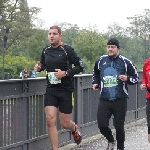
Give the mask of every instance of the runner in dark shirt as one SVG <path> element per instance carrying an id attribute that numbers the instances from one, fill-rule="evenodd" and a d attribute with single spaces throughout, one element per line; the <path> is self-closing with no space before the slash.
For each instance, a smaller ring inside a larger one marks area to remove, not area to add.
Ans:
<path id="1" fill-rule="evenodd" d="M 60 123 L 63 128 L 71 130 L 73 136 L 76 143 L 79 145 L 82 139 L 82 135 L 79 131 L 78 129 L 78 125 L 74 123 L 71 119 L 72 109 L 72 101 L 74 94 L 74 84 L 73 76 L 83 71 L 83 65 L 82 61 L 77 55 L 72 47 L 68 45 L 61 42 L 62 35 L 61 33 L 61 29 L 57 26 L 51 26 L 48 33 L 48 38 L 50 42 L 50 46 L 45 47 L 42 52 L 41 59 L 41 61 L 36 64 L 34 68 L 35 71 L 39 71 L 46 70 L 47 74 L 47 85 L 44 102 L 45 108 L 46 118 L 47 130 L 52 148 L 54 150 L 58 150 L 58 132 L 56 126 L 57 114 L 58 108 L 60 113 L 59 112 Z M 72 64 L 74 64 L 74 67 L 72 67 Z"/>

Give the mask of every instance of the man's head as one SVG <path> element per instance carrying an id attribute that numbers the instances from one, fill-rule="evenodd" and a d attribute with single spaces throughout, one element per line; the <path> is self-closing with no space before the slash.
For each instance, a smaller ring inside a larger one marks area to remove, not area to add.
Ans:
<path id="1" fill-rule="evenodd" d="M 119 48 L 120 50 L 119 42 L 116 38 L 112 38 L 108 40 L 107 45 L 107 52 L 109 56 L 114 57 L 119 54 Z"/>
<path id="2" fill-rule="evenodd" d="M 62 33 L 60 27 L 59 27 L 55 25 L 53 26 L 51 26 L 48 33 L 48 37 L 50 44 L 54 47 L 60 46 L 58 45 L 60 44 L 62 37 Z"/>

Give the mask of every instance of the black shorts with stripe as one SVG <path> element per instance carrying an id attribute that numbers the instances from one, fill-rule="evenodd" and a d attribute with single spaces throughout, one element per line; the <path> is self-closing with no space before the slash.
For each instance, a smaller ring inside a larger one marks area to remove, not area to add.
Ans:
<path id="1" fill-rule="evenodd" d="M 49 106 L 54 106 L 59 109 L 59 110 L 61 113 L 70 114 L 72 113 L 72 109 L 74 104 L 74 92 L 69 91 L 65 90 L 58 90 L 55 88 L 48 87 L 47 86 L 45 95 L 44 100 L 44 107 Z"/>

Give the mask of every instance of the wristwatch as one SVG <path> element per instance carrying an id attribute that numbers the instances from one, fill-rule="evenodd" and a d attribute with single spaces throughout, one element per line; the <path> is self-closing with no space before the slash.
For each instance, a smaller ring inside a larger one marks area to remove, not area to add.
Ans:
<path id="1" fill-rule="evenodd" d="M 69 70 L 65 71 L 66 76 L 69 76 L 68 71 Z"/>

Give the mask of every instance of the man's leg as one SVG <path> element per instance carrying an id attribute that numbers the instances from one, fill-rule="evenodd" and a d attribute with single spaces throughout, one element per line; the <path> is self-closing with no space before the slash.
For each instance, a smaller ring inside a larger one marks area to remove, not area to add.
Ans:
<path id="1" fill-rule="evenodd" d="M 57 113 L 58 109 L 56 107 L 52 106 L 46 106 L 45 109 L 46 116 L 46 120 L 47 132 L 50 140 L 51 146 L 53 150 L 58 150 L 58 132 L 56 126 Z"/>
<path id="2" fill-rule="evenodd" d="M 71 119 L 71 114 L 65 114 L 60 112 L 60 122 L 61 126 L 65 129 L 68 129 L 72 131 L 73 133 L 75 130 L 75 124 Z"/>
<path id="3" fill-rule="evenodd" d="M 148 141 L 150 144 L 150 100 L 148 99 L 146 103 L 146 111 L 147 119 L 148 133 Z"/>
<path id="4" fill-rule="evenodd" d="M 75 143 L 79 145 L 81 143 L 82 139 L 82 134 L 79 132 L 78 127 L 75 123 L 75 121 L 74 123 L 71 119 L 71 114 L 65 114 L 60 112 L 60 121 L 61 125 L 63 128 L 71 130 L 71 132 L 74 138 Z"/>
<path id="5" fill-rule="evenodd" d="M 73 92 L 67 91 L 63 91 L 61 95 L 60 94 L 59 103 L 60 119 L 60 123 L 63 128 L 71 130 L 72 134 L 74 138 L 74 140 L 76 144 L 80 144 L 82 140 L 82 134 L 79 132 L 78 127 L 71 119 L 72 109 L 72 104 Z"/>
<path id="6" fill-rule="evenodd" d="M 111 102 L 107 100 L 100 99 L 100 101 L 98 107 L 97 115 L 98 127 L 100 130 L 101 134 L 103 134 L 105 136 L 109 143 L 115 142 L 114 141 L 114 137 L 113 137 L 111 129 L 109 127 L 109 119 L 111 118 L 112 112 L 110 108 L 113 102 Z"/>
<path id="7" fill-rule="evenodd" d="M 121 99 L 117 99 L 115 102 L 113 108 L 114 106 L 114 124 L 116 131 L 117 149 L 118 150 L 124 150 L 125 133 L 124 128 L 124 124 L 127 108 L 127 99 L 125 98 Z"/>

